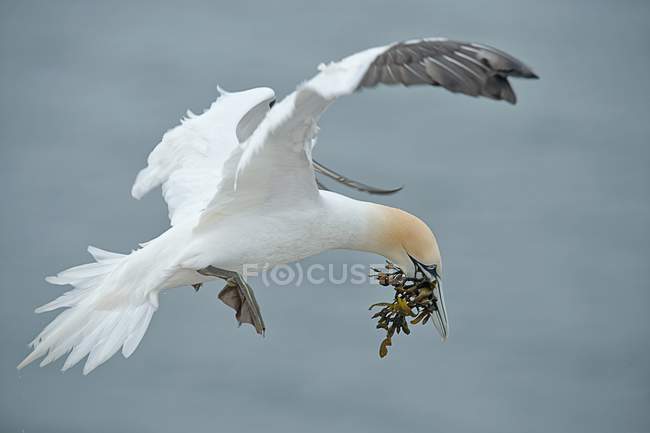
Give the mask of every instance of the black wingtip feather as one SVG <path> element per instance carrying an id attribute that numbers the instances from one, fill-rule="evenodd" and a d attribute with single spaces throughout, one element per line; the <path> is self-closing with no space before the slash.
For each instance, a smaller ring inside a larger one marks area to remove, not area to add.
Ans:
<path id="1" fill-rule="evenodd" d="M 454 93 L 461 93 L 472 96 L 482 96 L 497 100 L 504 100 L 515 105 L 517 101 L 516 95 L 508 81 L 508 77 L 539 79 L 538 75 L 529 67 L 516 58 L 500 50 L 486 45 L 442 39 L 424 39 L 395 44 L 375 59 L 360 82 L 358 88 L 370 87 L 380 83 L 391 85 L 400 84 L 408 86 L 422 84 L 441 86 Z"/>

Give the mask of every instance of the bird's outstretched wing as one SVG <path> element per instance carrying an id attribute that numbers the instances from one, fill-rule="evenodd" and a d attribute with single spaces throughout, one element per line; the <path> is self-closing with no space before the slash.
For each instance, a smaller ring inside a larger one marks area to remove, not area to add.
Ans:
<path id="1" fill-rule="evenodd" d="M 187 117 L 181 120 L 181 124 L 166 132 L 161 141 L 148 156 L 147 167 L 140 171 L 132 188 L 132 195 L 138 199 L 154 188 L 162 185 L 162 194 L 168 206 L 169 216 L 172 226 L 187 219 L 197 217 L 214 195 L 220 180 L 224 163 L 239 146 L 235 133 L 239 118 L 228 103 L 229 93 L 219 89 L 221 96 L 202 114 L 196 115 L 188 111 Z"/>
<path id="2" fill-rule="evenodd" d="M 420 85 L 424 84 L 444 87 L 450 91 L 473 96 L 482 96 L 497 100 L 505 100 L 515 105 L 516 96 L 508 81 L 508 77 L 537 78 L 536 74 L 527 66 L 517 59 L 502 51 L 486 45 L 456 41 L 440 38 L 433 38 L 402 42 L 389 46 L 368 65 L 355 89 L 374 86 L 379 83 L 387 84 Z"/>
<path id="3" fill-rule="evenodd" d="M 437 38 L 402 42 L 363 51 L 337 62 L 319 66 L 320 72 L 274 106 L 249 139 L 226 165 L 221 183 L 204 216 L 262 203 L 270 204 L 314 199 L 317 195 L 317 185 L 314 178 L 311 154 L 318 128 L 317 123 L 320 116 L 330 104 L 339 97 L 379 84 L 425 85 L 440 86 L 449 91 L 516 103 L 516 98 L 507 77 L 538 78 L 530 68 L 510 55 L 489 46 Z"/>

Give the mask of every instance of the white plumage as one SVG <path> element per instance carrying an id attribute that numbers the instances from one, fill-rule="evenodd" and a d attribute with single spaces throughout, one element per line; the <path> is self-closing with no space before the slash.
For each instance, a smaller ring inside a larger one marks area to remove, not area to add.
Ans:
<path id="1" fill-rule="evenodd" d="M 44 355 L 43 366 L 69 353 L 62 369 L 68 369 L 86 357 L 85 375 L 120 350 L 126 358 L 136 350 L 158 306 L 159 291 L 185 285 L 195 285 L 215 278 L 200 271 L 212 266 L 230 272 L 241 272 L 244 264 L 278 264 L 298 260 L 328 249 L 343 248 L 380 253 L 412 274 L 418 262 L 433 266 L 441 273 L 440 255 L 434 235 L 419 219 L 402 211 L 319 190 L 316 183 L 311 156 L 317 133 L 319 117 L 336 98 L 379 83 L 424 84 L 440 85 L 452 91 L 512 101 L 506 76 L 535 76 L 530 69 L 499 50 L 440 39 L 430 39 L 389 45 L 360 52 L 339 62 L 319 66 L 320 72 L 270 109 L 276 95 L 268 87 L 233 93 L 224 92 L 201 116 L 189 113 L 180 125 L 168 131 L 148 157 L 147 166 L 138 174 L 131 194 L 137 199 L 160 185 L 169 210 L 171 228 L 127 256 L 88 247 L 96 262 L 72 268 L 46 280 L 53 284 L 74 286 L 72 290 L 35 311 L 39 313 L 65 308 L 32 342 L 33 352 L 19 365 L 19 369 Z M 446 338 L 448 326 L 441 293 L 437 293 L 441 310 L 435 325 Z M 454 64 L 471 55 L 472 61 L 454 69 Z M 462 54 L 444 64 L 454 49 Z"/>

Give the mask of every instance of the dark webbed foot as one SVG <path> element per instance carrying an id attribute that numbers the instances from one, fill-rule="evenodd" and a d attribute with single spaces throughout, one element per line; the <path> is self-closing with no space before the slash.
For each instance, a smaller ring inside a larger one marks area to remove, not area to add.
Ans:
<path id="1" fill-rule="evenodd" d="M 265 327 L 258 304 L 256 300 L 252 289 L 239 273 L 221 269 L 211 266 L 197 271 L 202 275 L 213 276 L 226 280 L 226 284 L 217 297 L 227 305 L 236 311 L 236 318 L 240 324 L 245 323 L 251 324 L 255 329 L 258 334 L 264 335 Z"/>
<path id="2" fill-rule="evenodd" d="M 253 325 L 257 329 L 253 315 L 253 308 L 249 308 L 245 296 L 243 296 L 239 288 L 238 284 L 231 279 L 229 279 L 224 287 L 218 295 L 218 298 L 227 305 L 235 310 L 236 314 L 235 316 L 241 326 L 242 323 L 247 323 Z M 262 326 L 262 333 L 264 332 L 264 328 Z"/>

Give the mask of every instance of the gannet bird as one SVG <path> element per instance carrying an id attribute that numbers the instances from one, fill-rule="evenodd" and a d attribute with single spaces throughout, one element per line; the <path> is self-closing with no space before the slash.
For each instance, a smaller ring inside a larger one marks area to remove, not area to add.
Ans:
<path id="1" fill-rule="evenodd" d="M 532 70 L 514 57 L 486 45 L 433 38 L 396 43 L 359 52 L 340 61 L 319 66 L 319 73 L 276 104 L 273 89 L 262 87 L 234 93 L 221 92 L 221 96 L 201 115 L 190 114 L 176 127 L 168 131 L 148 157 L 147 166 L 137 176 L 131 194 L 137 199 L 160 185 L 168 207 L 171 228 L 129 254 L 119 254 L 88 247 L 96 262 L 67 269 L 46 281 L 59 285 L 71 285 L 75 288 L 35 311 L 39 313 L 65 308 L 31 343 L 33 350 L 19 365 L 19 369 L 44 356 L 41 367 L 69 353 L 62 369 L 66 370 L 88 356 L 82 373 L 87 374 L 119 351 L 127 358 L 136 350 L 159 304 L 160 291 L 181 286 L 199 286 L 208 280 L 223 279 L 227 283 L 218 298 L 236 310 L 237 321 L 252 324 L 260 335 L 266 328 L 253 292 L 242 273 L 245 264 L 270 265 L 285 264 L 332 249 L 349 249 L 379 254 L 399 266 L 408 275 L 432 280 L 441 278 L 441 256 L 435 236 L 423 221 L 402 210 L 357 200 L 318 188 L 312 156 L 320 116 L 335 99 L 378 84 L 431 85 L 467 95 L 517 102 L 507 77 L 537 78 Z M 436 283 L 434 295 L 437 307 L 432 321 L 444 340 L 448 334 L 448 322 L 441 285 Z"/>

